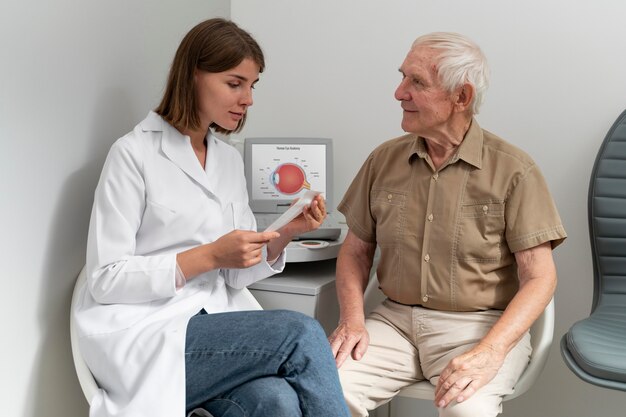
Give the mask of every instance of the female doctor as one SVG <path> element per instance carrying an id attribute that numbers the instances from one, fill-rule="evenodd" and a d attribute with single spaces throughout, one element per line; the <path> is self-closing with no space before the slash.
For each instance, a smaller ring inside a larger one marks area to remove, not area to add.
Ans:
<path id="1" fill-rule="evenodd" d="M 90 417 L 174 417 L 206 410 L 218 417 L 265 416 L 279 417 L 316 416 L 348 416 L 332 355 L 325 336 L 317 322 L 299 313 L 284 311 L 254 311 L 245 286 L 283 270 L 285 259 L 284 248 L 294 235 L 318 228 L 326 216 L 325 202 L 317 197 L 302 214 L 277 232 L 257 233 L 254 218 L 249 208 L 242 161 L 237 150 L 214 137 L 210 129 L 226 133 L 241 130 L 252 99 L 252 90 L 265 66 L 262 51 L 252 37 L 229 20 L 213 19 L 198 24 L 184 37 L 174 59 L 163 98 L 157 109 L 111 147 L 97 187 L 89 231 L 87 253 L 87 285 L 82 290 L 75 314 L 85 359 L 101 389 L 91 402 Z"/>

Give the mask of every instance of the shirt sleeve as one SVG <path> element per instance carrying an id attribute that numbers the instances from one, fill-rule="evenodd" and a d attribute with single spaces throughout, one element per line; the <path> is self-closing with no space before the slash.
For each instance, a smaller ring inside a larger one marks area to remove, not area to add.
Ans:
<path id="1" fill-rule="evenodd" d="M 364 163 L 350 185 L 337 209 L 345 216 L 347 224 L 350 230 L 360 239 L 367 242 L 376 242 L 376 220 L 371 211 L 371 192 L 372 186 L 375 176 L 373 156 L 371 154 Z"/>
<path id="2" fill-rule="evenodd" d="M 537 166 L 533 163 L 524 174 L 513 186 L 506 203 L 505 213 L 506 219 L 506 240 L 511 252 L 515 252 L 531 248 L 550 241 L 553 248 L 562 243 L 567 236 L 555 204 L 544 178 Z"/>
<path id="3" fill-rule="evenodd" d="M 185 286 L 186 282 L 186 278 L 180 267 L 177 262 L 176 266 L 175 279 L 176 290 L 178 291 L 182 289 Z"/>
<path id="4" fill-rule="evenodd" d="M 176 253 L 150 256 L 135 256 L 136 234 L 141 224 L 142 214 L 145 208 L 145 186 L 142 170 L 141 152 L 132 141 L 122 138 L 113 145 L 107 157 L 95 194 L 90 223 L 87 247 L 87 271 L 89 290 L 96 301 L 104 304 L 121 303 L 141 303 L 169 297 L 176 295 Z"/>

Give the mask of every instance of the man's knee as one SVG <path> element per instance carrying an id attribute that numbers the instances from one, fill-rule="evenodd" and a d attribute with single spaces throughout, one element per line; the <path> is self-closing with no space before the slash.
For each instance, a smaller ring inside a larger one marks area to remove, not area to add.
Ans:
<path id="1" fill-rule="evenodd" d="M 461 403 L 453 402 L 445 408 L 439 409 L 439 417 L 474 417 L 478 416 L 485 417 L 496 417 L 501 411 L 501 399 L 493 396 L 474 396 Z"/>
<path id="2" fill-rule="evenodd" d="M 353 367 L 358 367 L 359 363 L 349 357 L 339 369 L 339 377 L 345 399 L 352 417 L 364 417 L 369 415 L 368 408 L 374 406 L 367 396 L 367 392 L 371 388 L 371 384 Z"/>
<path id="3" fill-rule="evenodd" d="M 353 392 L 345 391 L 344 389 L 344 397 L 347 405 L 352 417 L 365 417 L 369 415 L 368 411 L 365 405 L 361 396 Z"/>

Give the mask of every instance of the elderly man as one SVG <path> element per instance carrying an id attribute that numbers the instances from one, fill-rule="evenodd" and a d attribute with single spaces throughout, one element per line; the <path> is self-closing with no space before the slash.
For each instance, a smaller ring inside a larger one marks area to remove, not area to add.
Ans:
<path id="1" fill-rule="evenodd" d="M 451 33 L 434 33 L 417 38 L 400 68 L 402 79 L 394 95 L 403 109 L 402 127 L 408 134 L 382 144 L 369 155 L 338 208 L 347 218 L 349 232 L 339 254 L 337 266 L 337 287 L 341 310 L 339 325 L 330 338 L 347 400 L 353 416 L 367 416 L 369 411 L 390 400 L 404 386 L 425 379 L 435 385 L 435 403 L 441 416 L 493 417 L 501 411 L 502 396 L 509 394 L 528 363 L 531 350 L 528 330 L 550 301 L 556 286 L 556 272 L 551 250 L 567 236 L 540 170 L 527 154 L 479 126 L 475 118 L 488 83 L 488 70 L 482 50 L 466 37 Z M 377 271 L 380 286 L 387 299 L 365 320 L 362 299 L 377 244 L 382 252 Z"/>

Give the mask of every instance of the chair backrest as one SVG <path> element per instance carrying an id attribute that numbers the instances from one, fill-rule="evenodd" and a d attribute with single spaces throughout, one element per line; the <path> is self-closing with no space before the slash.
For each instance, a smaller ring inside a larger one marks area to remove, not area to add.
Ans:
<path id="1" fill-rule="evenodd" d="M 543 312 L 530 329 L 532 352 L 529 364 L 515 386 L 515 389 L 513 393 L 504 397 L 504 401 L 515 398 L 523 394 L 534 384 L 545 366 L 553 339 L 555 314 L 554 309 L 554 300 L 551 300 Z M 399 396 L 430 400 L 434 400 L 434 386 L 428 381 L 422 381 L 405 388 L 400 392 Z M 365 308 L 367 314 L 379 303 L 385 297 L 378 288 L 378 280 L 373 273 L 365 293 Z"/>
<path id="2" fill-rule="evenodd" d="M 592 308 L 593 313 L 604 294 L 626 294 L 626 110 L 616 120 L 607 134 L 597 155 L 592 172 L 589 187 L 588 208 L 589 229 L 592 253 L 594 276 L 594 292 Z"/>
<path id="3" fill-rule="evenodd" d="M 86 277 L 85 268 L 83 268 L 78 277 L 73 292 L 70 315 L 70 328 L 72 355 L 77 375 L 81 388 L 86 399 L 90 404 L 92 399 L 99 389 L 97 384 L 92 374 L 86 364 L 81 354 L 75 320 L 74 319 L 74 310 L 77 299 L 78 293 L 85 283 L 86 281 Z"/>

